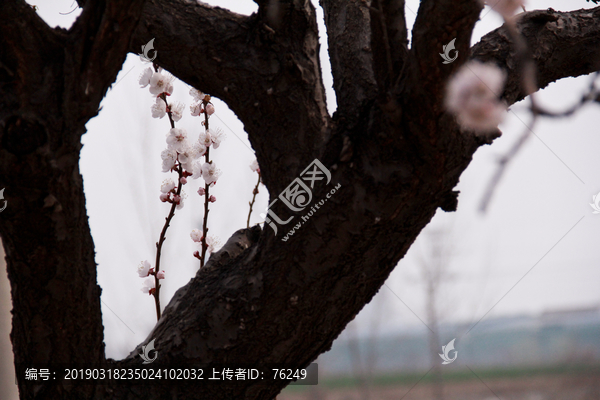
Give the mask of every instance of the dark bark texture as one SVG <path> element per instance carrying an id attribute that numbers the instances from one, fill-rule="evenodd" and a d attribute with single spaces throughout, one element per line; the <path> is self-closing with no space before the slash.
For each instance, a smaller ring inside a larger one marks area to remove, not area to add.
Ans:
<path id="1" fill-rule="evenodd" d="M 506 69 L 509 77 L 504 96 L 510 105 L 523 98 L 517 58 L 504 27 L 490 33 L 469 50 L 470 35 L 482 9 L 475 0 L 422 0 L 413 31 L 413 44 L 408 46 L 403 0 L 321 0 L 325 15 L 338 109 L 332 118 L 327 113 L 320 66 L 316 11 L 308 0 L 259 1 L 259 12 L 248 17 L 197 2 L 181 0 L 79 0 L 84 10 L 71 30 L 49 28 L 23 0 L 0 1 L 0 184 L 10 205 L 0 216 L 0 234 L 5 248 L 13 301 L 12 340 L 16 364 L 112 362 L 114 366 L 138 366 L 141 345 L 122 361 L 105 360 L 100 305 L 93 245 L 86 214 L 82 180 L 78 168 L 81 135 L 130 51 L 136 53 L 150 38 L 156 38 L 157 63 L 187 83 L 225 101 L 243 122 L 257 156 L 265 183 L 274 199 L 316 157 L 330 170 L 338 192 L 285 243 L 270 228 L 239 230 L 193 279 L 174 296 L 150 336 L 159 346 L 162 362 L 172 364 L 280 363 L 303 368 L 331 346 L 334 339 L 374 295 L 438 208 L 453 212 L 457 206 L 456 184 L 478 147 L 492 142 L 459 129 L 453 117 L 443 110 L 444 86 L 453 72 L 470 57 L 494 62 Z M 539 88 L 561 78 L 591 73 L 600 69 L 600 8 L 570 12 L 536 11 L 521 14 L 517 24 L 534 55 Z M 267 385 L 241 381 L 231 385 L 199 388 L 185 382 L 176 386 L 30 386 L 19 375 L 19 387 L 22 399 L 73 399 L 273 399 L 286 383 Z M 441 47 L 455 37 L 460 56 L 454 64 L 441 64 Z M 330 186 L 316 187 L 315 199 L 324 198 Z"/>

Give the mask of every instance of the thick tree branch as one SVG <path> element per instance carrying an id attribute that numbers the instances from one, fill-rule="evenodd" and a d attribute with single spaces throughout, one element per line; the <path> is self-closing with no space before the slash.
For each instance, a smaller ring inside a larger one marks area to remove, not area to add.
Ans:
<path id="1" fill-rule="evenodd" d="M 66 101 L 71 105 L 67 115 L 76 117 L 74 121 L 85 124 L 89 119 L 97 114 L 97 106 L 103 98 L 110 85 L 114 82 L 115 76 L 119 72 L 126 57 L 129 39 L 141 15 L 141 9 L 145 0 L 128 1 L 124 0 L 87 0 L 81 14 L 69 31 L 69 48 L 66 53 L 65 74 L 69 76 L 74 75 L 77 80 L 65 82 L 66 88 Z M 73 70 L 68 69 L 73 66 Z"/>
<path id="2" fill-rule="evenodd" d="M 100 289 L 97 284 L 93 245 L 86 213 L 82 182 L 78 167 L 81 135 L 85 132 L 85 123 L 97 113 L 99 104 L 123 63 L 129 38 L 141 13 L 143 1 L 88 1 L 80 19 L 70 31 L 49 28 L 24 1 L 0 1 L 0 143 L 0 183 L 11 206 L 3 211 L 0 232 L 5 248 L 14 309 L 12 339 L 16 365 L 98 363 L 104 360 L 103 331 L 100 306 Z M 64 398 L 66 388 L 61 384 L 41 389 L 25 384 L 23 376 L 19 376 L 19 388 L 22 398 Z M 88 387 L 72 393 L 73 398 L 91 398 L 94 388 Z"/>
<path id="3" fill-rule="evenodd" d="M 365 101 L 373 99 L 377 92 L 377 84 L 374 73 L 373 51 L 371 43 L 371 17 L 367 3 L 361 0 L 322 0 L 321 4 L 323 8 L 328 37 L 328 48 L 337 99 L 338 111 L 346 118 L 352 120 L 358 118 L 360 107 Z"/>
<path id="4" fill-rule="evenodd" d="M 318 33 L 314 9 L 310 2 L 299 0 L 282 3 L 281 16 L 286 23 L 274 30 L 260 15 L 244 16 L 216 7 L 179 0 L 148 0 L 144 8 L 144 16 L 137 29 L 129 51 L 138 52 L 141 46 L 153 38 L 158 55 L 155 61 L 187 83 L 225 101 L 244 123 L 261 168 L 265 185 L 272 191 L 279 192 L 314 158 L 328 136 L 329 121 L 320 71 Z M 291 95 L 291 88 L 303 88 Z"/>
<path id="5" fill-rule="evenodd" d="M 569 12 L 558 12 L 551 9 L 534 11 L 520 14 L 517 21 L 517 28 L 524 37 L 531 52 L 537 67 L 537 87 L 541 89 L 550 83 L 565 77 L 573 77 L 591 73 L 600 70 L 600 6 L 592 9 L 585 9 Z M 521 67 L 505 26 L 501 27 L 486 35 L 472 49 L 472 58 L 485 62 L 493 62 L 507 71 L 508 77 L 503 97 L 510 105 L 524 98 L 525 92 L 522 87 Z"/>
<path id="6" fill-rule="evenodd" d="M 374 68 L 379 86 L 380 93 L 384 93 L 391 89 L 398 79 L 408 58 L 408 49 L 407 34 L 405 16 L 405 0 L 374 0 L 371 4 L 371 14 L 372 44 L 374 55 Z"/>
<path id="7" fill-rule="evenodd" d="M 473 28 L 478 19 L 482 7 L 477 0 L 423 0 L 420 5 L 418 13 L 413 29 L 413 38 L 411 50 L 416 59 L 418 74 L 417 78 L 423 85 L 430 98 L 443 99 L 440 95 L 444 90 L 448 77 L 466 61 L 469 53 L 470 42 Z M 459 56 L 455 62 L 448 64 L 443 64 L 439 54 L 442 50 L 442 46 L 448 44 L 452 39 L 456 39 L 455 43 Z M 434 106 L 441 108 L 441 100 Z"/>

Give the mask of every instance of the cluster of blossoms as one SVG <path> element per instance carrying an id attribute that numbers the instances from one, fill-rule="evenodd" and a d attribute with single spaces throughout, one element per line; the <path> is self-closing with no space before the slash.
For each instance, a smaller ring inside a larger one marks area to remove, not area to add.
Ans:
<path id="1" fill-rule="evenodd" d="M 167 148 L 161 152 L 162 170 L 167 173 L 176 172 L 178 176 L 176 180 L 169 178 L 162 182 L 159 198 L 162 202 L 171 204 L 171 208 L 157 245 L 158 258 L 156 267 L 157 273 L 148 261 L 143 261 L 138 270 L 139 276 L 146 278 L 141 291 L 154 295 L 157 308 L 157 318 L 160 318 L 160 303 L 159 298 L 160 286 L 157 281 L 165 277 L 164 271 L 159 269 L 161 247 L 166 239 L 166 231 L 177 209 L 182 209 L 185 194 L 182 190 L 183 185 L 187 184 L 190 177 L 196 179 L 202 177 L 205 185 L 198 190 L 198 194 L 205 197 L 205 218 L 203 230 L 200 235 L 194 234 L 193 238 L 195 242 L 202 243 L 202 255 L 197 251 L 193 254 L 200 259 L 203 267 L 207 251 L 212 253 L 217 243 L 214 238 L 205 236 L 208 230 L 206 222 L 208 214 L 208 204 L 216 201 L 216 197 L 208 193 L 211 187 L 215 185 L 220 176 L 221 172 L 209 157 L 210 148 L 218 149 L 224 137 L 223 132 L 219 129 L 208 129 L 208 119 L 215 111 L 214 105 L 210 101 L 210 96 L 192 88 L 189 93 L 193 98 L 193 102 L 190 108 L 191 115 L 205 117 L 201 124 L 205 128 L 196 141 L 190 139 L 185 129 L 175 127 L 175 123 L 182 119 L 185 104 L 169 104 L 167 97 L 172 95 L 174 88 L 173 83 L 174 77 L 167 72 L 155 65 L 155 69 L 146 68 L 140 76 L 139 81 L 142 88 L 149 87 L 149 91 L 155 98 L 155 102 L 151 107 L 151 113 L 153 118 L 163 119 L 167 115 L 171 126 L 166 139 Z M 204 161 L 199 160 L 204 155 Z"/>
<path id="2" fill-rule="evenodd" d="M 158 96 L 164 93 L 171 95 L 173 91 L 173 83 L 174 77 L 159 67 L 156 73 L 150 67 L 145 69 L 141 75 L 140 74 L 139 82 L 142 88 L 144 88 L 150 84 L 149 90 L 152 95 Z"/>
<path id="3" fill-rule="evenodd" d="M 190 235 L 194 243 L 203 244 L 204 238 L 202 231 L 198 229 L 193 229 Z M 215 249 L 218 244 L 218 240 L 211 236 L 207 236 L 205 241 L 207 246 L 207 252 L 212 253 Z M 193 255 L 198 259 L 202 258 L 199 251 L 195 251 Z"/>
<path id="4" fill-rule="evenodd" d="M 161 186 L 161 193 L 159 197 L 162 202 L 168 202 L 176 205 L 176 209 L 181 209 L 184 203 L 183 198 L 185 197 L 185 193 L 177 194 L 177 186 L 171 178 L 164 180 Z M 186 174 L 184 170 L 183 175 L 180 179 L 181 185 L 187 183 Z"/>
<path id="5" fill-rule="evenodd" d="M 166 139 L 167 147 L 161 154 L 163 172 L 177 171 L 179 164 L 183 170 L 180 182 L 185 185 L 188 177 L 197 178 L 202 176 L 208 185 L 214 185 L 221 174 L 212 161 L 203 163 L 196 160 L 205 155 L 209 147 L 218 148 L 223 138 L 223 132 L 219 129 L 206 129 L 195 142 L 189 140 L 187 130 L 173 127 L 169 131 Z M 155 73 L 151 68 L 147 68 L 140 77 L 139 82 L 142 88 L 149 86 L 150 93 L 156 96 L 156 103 L 151 107 L 152 117 L 161 119 L 168 114 L 173 123 L 181 119 L 185 105 L 180 103 L 173 105 L 168 104 L 166 97 L 172 94 L 174 77 L 160 68 Z M 198 116 L 206 113 L 208 117 L 214 113 L 214 106 L 209 103 L 211 97 L 193 88 L 189 91 L 195 102 L 190 106 L 191 116 Z M 160 197 L 162 202 L 174 202 L 178 205 L 182 205 L 176 197 L 175 186 L 166 189 L 164 183 Z M 173 196 L 168 194 L 172 192 Z"/>
<path id="6" fill-rule="evenodd" d="M 185 129 L 173 128 L 169 131 L 166 141 L 167 143 L 167 149 L 163 150 L 161 154 L 163 172 L 176 171 L 178 161 L 184 171 L 184 178 L 191 177 L 196 179 L 202 176 L 207 184 L 215 184 L 220 175 L 220 172 L 213 163 L 206 162 L 203 164 L 197 160 L 206 153 L 207 150 L 211 145 L 217 149 L 222 139 L 222 130 L 208 130 L 200 135 L 198 141 L 194 142 L 189 142 L 187 133 Z M 181 183 L 185 184 L 187 180 Z"/>
<path id="7" fill-rule="evenodd" d="M 500 14 L 505 20 L 513 16 L 517 10 L 524 7 L 524 0 L 478 0 L 482 6 L 488 5 L 493 8 L 493 10 Z"/>
<path id="8" fill-rule="evenodd" d="M 199 188 L 198 194 L 205 197 L 205 213 L 202 231 L 196 229 L 192 231 L 191 237 L 194 242 L 200 244 L 202 251 L 196 251 L 192 254 L 201 261 L 201 268 L 206 262 L 206 254 L 214 251 L 217 242 L 214 238 L 207 236 L 208 231 L 207 220 L 209 203 L 215 203 L 217 198 L 209 193 L 211 187 L 215 185 L 221 173 L 209 156 L 210 148 L 217 149 L 220 145 L 224 135 L 220 129 L 209 129 L 209 117 L 215 113 L 214 105 L 210 103 L 211 97 L 192 87 L 189 92 L 194 100 L 190 107 L 190 111 L 192 116 L 204 117 L 200 124 L 204 126 L 204 132 L 199 135 L 198 144 L 207 150 L 203 154 L 206 160 L 198 170 L 194 169 L 193 174 L 199 173 L 203 178 L 205 182 L 205 186 Z"/>
<path id="9" fill-rule="evenodd" d="M 144 260 L 138 267 L 138 274 L 140 278 L 146 278 L 143 283 L 141 291 L 150 295 L 154 295 L 156 292 L 156 281 L 165 278 L 165 272 L 162 270 L 155 272 L 148 261 Z"/>
<path id="10" fill-rule="evenodd" d="M 505 76 L 504 71 L 492 64 L 485 64 L 475 61 L 471 61 L 463 66 L 449 82 L 445 101 L 447 109 L 456 114 L 457 120 L 462 127 L 480 133 L 488 132 L 496 128 L 503 119 L 506 113 L 507 105 L 498 98 L 503 91 Z"/>

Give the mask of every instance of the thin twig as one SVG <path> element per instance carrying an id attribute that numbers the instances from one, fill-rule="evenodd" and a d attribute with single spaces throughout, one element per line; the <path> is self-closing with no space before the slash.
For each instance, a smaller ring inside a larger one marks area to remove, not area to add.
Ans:
<path id="1" fill-rule="evenodd" d="M 253 206 L 255 202 L 256 196 L 258 194 L 258 190 L 261 179 L 261 175 L 259 171 L 258 173 L 258 179 L 253 191 L 253 197 L 251 202 L 249 202 L 250 207 L 248 216 L 247 221 L 247 228 L 251 227 L 250 226 L 250 220 L 253 209 Z"/>
<path id="2" fill-rule="evenodd" d="M 597 79 L 600 74 L 600 72 L 596 72 L 592 78 L 589 87 L 588 91 L 582 96 L 578 102 L 569 108 L 563 111 L 559 112 L 552 112 L 547 110 L 539 105 L 537 105 L 535 109 L 532 107 L 529 108 L 530 111 L 536 113 L 537 115 L 545 117 L 558 118 L 568 117 L 572 115 L 580 109 L 587 103 L 592 101 L 596 102 L 600 102 L 600 96 L 596 88 L 595 83 Z"/>
<path id="3" fill-rule="evenodd" d="M 485 212 L 490 202 L 496 187 L 500 181 L 505 171 L 508 164 L 516 155 L 530 136 L 533 128 L 537 120 L 535 113 L 531 123 L 531 127 L 527 127 L 516 142 L 512 146 L 508 152 L 498 159 L 498 164 L 494 174 L 488 183 L 487 187 L 481 202 L 480 209 L 481 212 Z"/>
<path id="4" fill-rule="evenodd" d="M 160 286 L 158 277 L 158 273 L 160 270 L 160 261 L 162 248 L 163 244 L 166 239 L 166 232 L 175 213 L 177 203 L 173 202 L 169 213 L 167 217 L 164 225 L 160 235 L 159 241 L 156 243 L 157 249 L 154 274 L 155 280 L 155 290 L 154 295 L 156 307 L 157 319 L 158 321 L 161 315 L 159 293 L 160 295 Z M 181 197 L 181 192 L 183 184 L 181 179 L 183 175 L 183 166 L 179 163 L 176 168 L 179 176 L 177 190 L 176 195 Z"/>

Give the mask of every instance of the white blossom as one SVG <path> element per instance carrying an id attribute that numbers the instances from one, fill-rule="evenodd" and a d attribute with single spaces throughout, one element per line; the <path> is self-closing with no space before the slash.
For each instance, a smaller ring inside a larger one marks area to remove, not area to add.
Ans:
<path id="1" fill-rule="evenodd" d="M 162 164 L 163 173 L 164 172 L 168 172 L 175 166 L 177 158 L 177 152 L 171 149 L 166 149 L 161 152 Z"/>
<path id="2" fill-rule="evenodd" d="M 198 159 L 198 158 L 205 153 L 205 149 L 197 143 L 193 145 L 189 145 L 189 142 L 188 145 L 180 150 L 179 153 L 178 158 L 184 169 L 189 172 L 192 172 L 194 167 L 194 161 Z"/>
<path id="3" fill-rule="evenodd" d="M 192 172 L 192 176 L 190 176 L 194 179 L 197 179 L 201 177 L 202 175 L 202 163 L 199 161 L 196 162 L 192 164 L 192 170 L 187 172 Z"/>
<path id="4" fill-rule="evenodd" d="M 157 98 L 155 104 L 151 105 L 152 117 L 155 118 L 162 118 L 165 116 L 166 112 L 166 104 L 161 98 Z"/>
<path id="5" fill-rule="evenodd" d="M 456 114 L 458 123 L 464 128 L 479 132 L 489 131 L 497 127 L 505 115 L 506 105 L 500 101 L 499 97 L 503 90 L 505 75 L 501 69 L 494 65 L 471 61 L 463 66 L 449 82 L 445 101 L 447 109 Z"/>
<path id="6" fill-rule="evenodd" d="M 215 249 L 219 244 L 218 240 L 215 238 L 211 236 L 207 236 L 206 240 L 207 248 L 207 252 L 211 253 L 215 251 Z"/>
<path id="7" fill-rule="evenodd" d="M 194 116 L 199 116 L 203 111 L 202 107 L 202 103 L 192 103 L 190 106 L 191 115 Z"/>
<path id="8" fill-rule="evenodd" d="M 161 270 L 157 272 L 156 277 L 159 279 L 165 279 L 165 271 L 163 270 Z"/>
<path id="9" fill-rule="evenodd" d="M 141 290 L 142 292 L 151 294 L 150 293 L 150 291 L 155 288 L 155 280 L 154 276 L 148 276 L 143 282 L 143 284 Z"/>
<path id="10" fill-rule="evenodd" d="M 194 242 L 199 243 L 202 241 L 202 231 L 201 231 L 197 229 L 193 229 L 190 234 L 190 236 Z"/>
<path id="11" fill-rule="evenodd" d="M 221 174 L 221 171 L 217 169 L 215 164 L 214 161 L 211 163 L 204 163 L 202 167 L 202 175 L 206 183 L 210 185 L 211 184 L 217 181 L 217 180 Z"/>
<path id="12" fill-rule="evenodd" d="M 194 148 L 196 149 L 198 156 L 198 157 L 203 156 L 204 156 L 208 148 L 201 143 L 197 142 L 194 144 Z"/>
<path id="13" fill-rule="evenodd" d="M 198 142 L 206 148 L 210 147 L 213 144 L 211 130 L 207 130 L 204 132 L 200 133 L 198 140 Z"/>
<path id="14" fill-rule="evenodd" d="M 150 263 L 146 260 L 143 260 L 138 267 L 138 271 L 139 277 L 147 277 L 149 273 L 149 271 L 151 267 Z"/>
<path id="15" fill-rule="evenodd" d="M 250 165 L 250 169 L 254 172 L 259 172 L 259 166 L 256 158 Z"/>
<path id="16" fill-rule="evenodd" d="M 176 150 L 177 152 L 181 152 L 185 150 L 185 148 L 189 146 L 187 139 L 187 133 L 185 129 L 175 128 L 171 128 L 167 137 L 166 141 L 169 149 Z"/>
<path id="17" fill-rule="evenodd" d="M 151 68 L 146 68 L 140 75 L 139 80 L 139 84 L 140 84 L 142 88 L 144 88 L 150 84 L 150 80 L 153 74 L 153 72 Z"/>
<path id="18" fill-rule="evenodd" d="M 173 90 L 173 86 L 172 82 L 174 77 L 161 69 L 158 70 L 160 71 L 153 74 L 150 80 L 150 93 L 154 95 L 159 95 L 163 93 L 172 94 Z"/>
<path id="19" fill-rule="evenodd" d="M 180 120 L 182 117 L 183 111 L 185 107 L 186 106 L 182 103 L 177 103 L 176 105 L 172 105 L 171 108 L 171 115 L 172 119 L 176 122 Z"/>
<path id="20" fill-rule="evenodd" d="M 211 136 L 211 140 L 214 148 L 217 149 L 219 146 L 221 142 L 225 137 L 224 133 L 223 133 L 222 129 L 218 128 L 216 129 L 212 129 L 210 130 Z"/>
<path id="21" fill-rule="evenodd" d="M 206 111 L 209 116 L 213 114 L 215 111 L 214 106 L 211 104 L 207 104 L 206 107 Z"/>
<path id="22" fill-rule="evenodd" d="M 161 189 L 160 189 L 162 193 L 168 193 L 176 187 L 176 185 L 173 180 L 169 178 L 169 179 L 164 180 L 161 186 Z"/>

